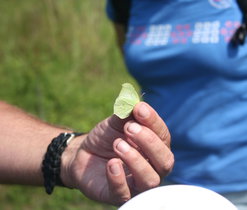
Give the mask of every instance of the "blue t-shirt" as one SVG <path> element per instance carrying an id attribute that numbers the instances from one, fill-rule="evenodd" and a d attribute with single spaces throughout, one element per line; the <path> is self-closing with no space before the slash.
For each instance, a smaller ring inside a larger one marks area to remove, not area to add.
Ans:
<path id="1" fill-rule="evenodd" d="M 230 44 L 231 37 L 242 21 L 242 14 L 235 0 L 132 0 L 132 5 L 130 13 L 129 26 L 124 47 L 124 55 L 126 64 L 130 73 L 139 83 L 144 93 L 144 100 L 154 107 L 167 124 L 172 136 L 172 150 L 175 156 L 175 165 L 172 173 L 168 176 L 168 180 L 179 183 L 199 185 L 221 193 L 247 190 L 247 44 L 235 47 Z M 108 4 L 107 11 L 110 18 L 114 20 L 114 9 Z"/>

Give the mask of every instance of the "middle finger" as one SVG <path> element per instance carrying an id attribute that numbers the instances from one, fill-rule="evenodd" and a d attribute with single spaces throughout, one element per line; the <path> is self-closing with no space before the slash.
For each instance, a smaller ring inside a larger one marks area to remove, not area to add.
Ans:
<path id="1" fill-rule="evenodd" d="M 136 149 L 131 146 L 125 141 L 119 138 L 115 140 L 113 145 L 114 149 L 114 150 L 121 159 L 127 166 L 133 177 L 134 181 L 134 186 L 135 190 L 141 192 L 157 186 L 160 184 L 160 177 L 150 164 Z"/>
<path id="2" fill-rule="evenodd" d="M 174 157 L 171 151 L 168 147 L 152 130 L 133 121 L 128 121 L 130 122 L 127 122 L 124 128 L 126 136 L 129 139 L 137 145 L 144 154 L 149 160 L 154 167 L 155 169 L 161 177 L 166 175 L 170 172 L 173 167 L 174 161 Z"/>

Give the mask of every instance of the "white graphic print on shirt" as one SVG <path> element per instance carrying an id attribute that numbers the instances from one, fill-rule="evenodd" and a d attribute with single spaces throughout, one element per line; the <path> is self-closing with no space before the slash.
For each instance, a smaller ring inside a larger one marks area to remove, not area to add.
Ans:
<path id="1" fill-rule="evenodd" d="M 221 23 L 220 21 L 216 20 L 217 21 L 198 22 L 191 24 L 180 24 L 176 25 L 168 24 L 161 24 L 146 26 L 131 26 L 127 35 L 127 44 L 141 45 L 152 46 L 160 46 L 169 44 L 185 44 L 189 43 L 196 44 L 216 44 L 222 41 L 229 42 L 234 33 L 241 23 L 237 21 L 231 21 L 229 20 Z"/>

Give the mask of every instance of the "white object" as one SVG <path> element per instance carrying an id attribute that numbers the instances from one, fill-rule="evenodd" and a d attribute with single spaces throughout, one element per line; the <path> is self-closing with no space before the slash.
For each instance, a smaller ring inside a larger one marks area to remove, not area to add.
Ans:
<path id="1" fill-rule="evenodd" d="M 213 191 L 200 187 L 196 186 L 186 185 L 169 185 L 155 188 L 144 192 L 138 195 L 127 202 L 118 209 L 120 210 L 238 210 L 232 203 L 222 196 Z"/>

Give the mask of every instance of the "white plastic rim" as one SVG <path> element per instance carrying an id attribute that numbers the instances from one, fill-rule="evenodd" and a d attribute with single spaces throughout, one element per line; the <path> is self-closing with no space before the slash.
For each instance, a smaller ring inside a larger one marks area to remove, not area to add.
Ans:
<path id="1" fill-rule="evenodd" d="M 222 196 L 213 191 L 200 187 L 196 186 L 186 185 L 169 185 L 155 188 L 144 192 L 138 195 L 131 199 L 118 209 L 120 210 L 238 210 L 232 203 Z"/>

